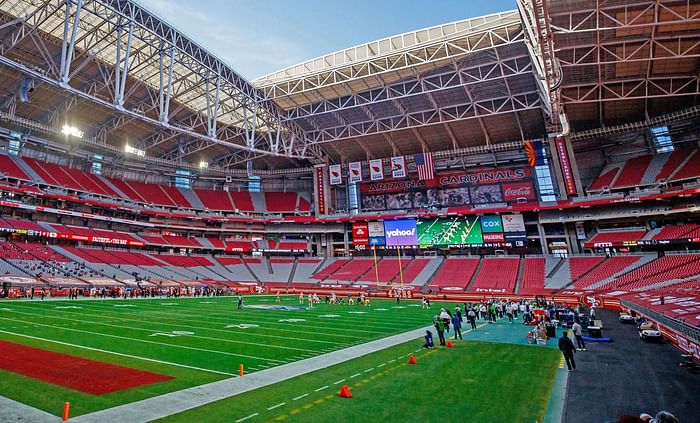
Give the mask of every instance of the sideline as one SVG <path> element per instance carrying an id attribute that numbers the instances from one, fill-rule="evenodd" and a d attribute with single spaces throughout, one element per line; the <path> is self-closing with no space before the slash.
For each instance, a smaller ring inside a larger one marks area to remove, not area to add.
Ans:
<path id="1" fill-rule="evenodd" d="M 76 417 L 70 421 L 102 423 L 106 421 L 128 421 L 132 423 L 147 422 L 175 414 L 220 400 L 286 380 L 356 358 L 422 337 L 426 330 L 435 329 L 432 325 L 418 329 L 310 358 L 259 371 L 242 377 L 233 378 L 174 392 Z"/>

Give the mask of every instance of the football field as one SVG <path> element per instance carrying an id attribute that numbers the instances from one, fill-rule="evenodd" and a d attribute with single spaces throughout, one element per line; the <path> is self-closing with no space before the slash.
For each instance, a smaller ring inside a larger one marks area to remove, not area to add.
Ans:
<path id="1" fill-rule="evenodd" d="M 15 368 L 23 363 L 21 356 L 9 358 L 0 370 L 0 395 L 22 402 L 59 416 L 64 401 L 71 401 L 73 416 L 238 375 L 240 364 L 248 373 L 311 357 L 428 325 L 439 304 L 434 304 L 432 310 L 422 310 L 418 302 L 373 301 L 371 307 L 340 305 L 299 306 L 298 297 L 283 296 L 277 305 L 274 296 L 249 296 L 244 298 L 245 308 L 239 311 L 234 297 L 130 300 L 106 300 L 19 302 L 8 301 L 0 303 L 0 341 L 6 341 L 4 355 L 22 355 L 18 347 L 25 346 L 96 361 L 81 367 L 99 372 L 100 363 L 119 365 L 115 373 L 128 373 L 132 369 L 148 372 L 155 382 L 95 395 L 91 386 L 63 386 L 58 373 L 53 381 L 45 375 L 55 371 L 50 366 L 37 372 L 40 377 L 31 377 L 39 365 L 35 363 L 25 369 Z M 81 374 L 64 377 L 72 380 Z"/>

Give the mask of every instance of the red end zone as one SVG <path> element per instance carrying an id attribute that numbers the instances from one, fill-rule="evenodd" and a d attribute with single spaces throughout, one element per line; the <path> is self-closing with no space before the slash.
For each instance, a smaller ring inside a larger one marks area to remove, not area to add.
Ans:
<path id="1" fill-rule="evenodd" d="M 0 368 L 11 372 L 94 395 L 100 395 L 173 379 L 172 377 L 106 363 L 39 349 L 0 340 Z"/>

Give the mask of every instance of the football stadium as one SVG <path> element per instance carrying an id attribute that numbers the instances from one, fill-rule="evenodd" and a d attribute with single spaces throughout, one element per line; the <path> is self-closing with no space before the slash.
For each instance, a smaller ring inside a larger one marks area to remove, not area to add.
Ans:
<path id="1" fill-rule="evenodd" d="M 700 422 L 700 2 L 695 0 L 513 0 L 509 11 L 470 16 L 470 2 L 451 21 L 349 46 L 255 78 L 247 78 L 200 41 L 177 28 L 167 17 L 131 0 L 0 0 L 0 422 L 378 422 Z"/>

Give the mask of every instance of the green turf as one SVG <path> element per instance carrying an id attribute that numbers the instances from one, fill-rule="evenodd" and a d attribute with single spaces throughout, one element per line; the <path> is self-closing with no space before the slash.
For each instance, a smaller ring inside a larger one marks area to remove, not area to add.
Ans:
<path id="1" fill-rule="evenodd" d="M 423 310 L 415 303 L 374 300 L 371 307 L 320 305 L 311 310 L 281 311 L 248 309 L 236 310 L 234 297 L 173 299 L 18 302 L 4 301 L 0 303 L 0 339 L 78 356 L 174 376 L 174 380 L 99 396 L 87 394 L 0 370 L 0 394 L 60 416 L 64 400 L 72 403 L 71 415 L 78 415 L 225 378 L 237 373 L 239 365 L 243 363 L 248 373 L 347 347 L 427 325 L 440 304 L 434 304 L 432 310 Z M 245 297 L 246 304 L 274 304 L 274 296 Z M 283 297 L 283 305 L 298 305 L 297 297 Z M 259 326 L 244 328 L 229 326 L 242 324 Z M 305 319 L 291 323 L 285 319 Z M 161 361 L 157 363 L 142 358 Z"/>
<path id="2" fill-rule="evenodd" d="M 163 422 L 235 422 L 243 418 L 248 422 L 275 421 L 323 422 L 398 421 L 440 422 L 455 421 L 498 422 L 542 422 L 546 413 L 547 403 L 560 357 L 557 350 L 532 346 L 465 341 L 457 341 L 455 348 L 442 348 L 416 351 L 422 342 L 413 341 L 289 380 L 162 419 Z M 351 399 L 339 398 L 336 393 L 344 382 L 349 385 L 353 395 Z M 418 361 L 417 365 L 406 365 L 408 353 L 414 353 Z"/>

